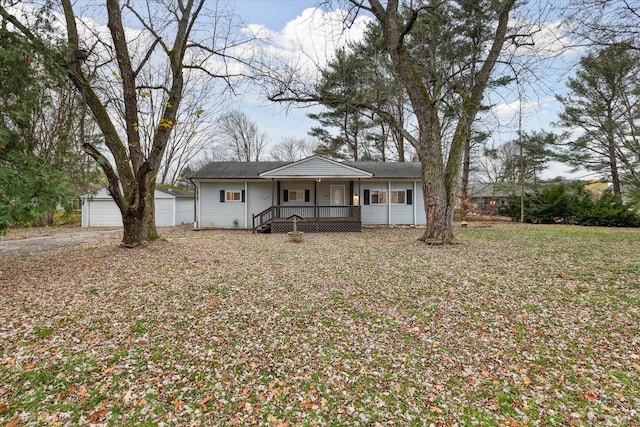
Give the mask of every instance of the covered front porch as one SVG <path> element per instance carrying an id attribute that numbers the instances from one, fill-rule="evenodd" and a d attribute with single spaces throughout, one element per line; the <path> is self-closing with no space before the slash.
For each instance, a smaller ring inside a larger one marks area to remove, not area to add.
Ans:
<path id="1" fill-rule="evenodd" d="M 304 232 L 356 232 L 361 230 L 361 210 L 359 196 L 360 179 L 370 179 L 371 174 L 349 166 L 324 159 L 314 158 L 268 171 L 260 174 L 260 178 L 271 179 L 272 187 L 272 194 L 271 206 L 259 213 L 252 215 L 253 232 L 267 232 L 280 233 L 292 231 L 295 219 L 298 230 Z"/>

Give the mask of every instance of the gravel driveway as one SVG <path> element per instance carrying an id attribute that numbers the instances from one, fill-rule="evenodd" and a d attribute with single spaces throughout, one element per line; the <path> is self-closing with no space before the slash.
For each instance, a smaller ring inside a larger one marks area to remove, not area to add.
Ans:
<path id="1" fill-rule="evenodd" d="M 9 235 L 0 240 L 0 257 L 24 255 L 50 251 L 66 247 L 75 246 L 85 243 L 98 242 L 102 241 L 108 236 L 121 233 L 119 230 L 102 230 L 74 231 L 66 230 L 63 232 L 55 232 L 49 235 L 23 236 L 16 237 Z"/>

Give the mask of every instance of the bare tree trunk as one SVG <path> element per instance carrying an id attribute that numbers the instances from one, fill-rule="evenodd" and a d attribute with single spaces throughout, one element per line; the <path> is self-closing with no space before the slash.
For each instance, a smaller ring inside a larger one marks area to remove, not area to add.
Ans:
<path id="1" fill-rule="evenodd" d="M 617 162 L 618 157 L 616 153 L 617 146 L 614 137 L 610 135 L 608 143 L 608 151 L 612 183 L 612 187 L 613 191 L 616 196 L 621 199 L 621 187 L 619 174 Z"/>
<path id="2" fill-rule="evenodd" d="M 155 197 L 156 175 L 153 172 L 146 177 L 147 185 L 147 191 L 144 206 L 144 211 L 142 215 L 143 219 L 143 232 L 148 240 L 156 240 L 158 236 L 155 220 Z"/>
<path id="3" fill-rule="evenodd" d="M 431 87 L 425 84 L 420 74 L 416 71 L 415 62 L 405 44 L 405 37 L 410 31 L 418 16 L 416 11 L 404 28 L 398 25 L 399 0 L 388 0 L 385 5 L 378 0 L 369 0 L 370 10 L 381 24 L 384 41 L 398 79 L 404 86 L 418 122 L 419 134 L 418 140 L 414 144 L 422 166 L 423 191 L 427 223 L 424 235 L 419 239 L 427 243 L 444 244 L 453 242 L 453 217 L 455 206 L 455 192 L 459 177 L 465 144 L 470 136 L 470 126 L 477 114 L 492 70 L 502 50 L 504 44 L 510 12 L 516 0 L 505 0 L 497 16 L 498 20 L 493 40 L 483 65 L 475 76 L 475 80 L 469 91 L 460 93 L 462 100 L 462 108 L 446 159 L 442 146 L 441 122 L 438 113 L 438 102 Z M 352 4 L 362 8 L 362 2 L 350 0 Z"/>
<path id="4" fill-rule="evenodd" d="M 142 222 L 138 213 L 133 209 L 129 208 L 122 212 L 123 224 L 123 233 L 122 246 L 127 247 L 136 247 L 140 242 L 145 240 L 145 236 L 143 232 Z"/>
<path id="5" fill-rule="evenodd" d="M 464 202 L 468 197 L 469 177 L 470 173 L 471 151 L 471 139 L 467 138 L 464 151 L 463 168 L 461 182 L 461 188 L 460 193 L 462 202 L 464 207 Z"/>
<path id="6" fill-rule="evenodd" d="M 425 231 L 419 240 L 432 244 L 438 244 L 449 243 L 453 241 L 453 207 L 447 207 L 446 203 L 441 202 L 446 199 L 446 189 L 442 177 L 433 172 L 433 167 L 438 165 L 429 164 L 432 162 L 427 161 L 422 163 L 422 184 L 426 217 L 426 227 Z"/>
<path id="7" fill-rule="evenodd" d="M 447 196 L 451 190 L 447 189 L 445 168 L 442 159 L 441 137 L 439 128 L 433 124 L 437 122 L 437 111 L 431 106 L 424 106 L 423 120 L 419 120 L 421 140 L 417 150 L 421 165 L 422 184 L 426 217 L 426 226 L 425 231 L 419 240 L 431 244 L 444 244 L 453 242 L 453 203 L 449 206 L 449 200 L 454 199 Z"/>
<path id="8" fill-rule="evenodd" d="M 392 126 L 392 130 L 396 144 L 399 162 L 405 162 L 405 139 L 401 131 L 400 131 L 395 127 Z M 397 104 L 398 112 L 397 110 L 398 128 L 404 128 L 404 96 L 402 95 L 397 98 Z"/>

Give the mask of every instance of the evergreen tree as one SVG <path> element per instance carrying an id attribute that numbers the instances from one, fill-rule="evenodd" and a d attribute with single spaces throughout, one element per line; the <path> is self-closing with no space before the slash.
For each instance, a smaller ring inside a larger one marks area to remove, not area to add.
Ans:
<path id="1" fill-rule="evenodd" d="M 82 152 L 76 137 L 79 118 L 77 106 L 79 101 L 66 81 L 65 71 L 58 66 L 51 52 L 63 53 L 63 48 L 35 43 L 3 28 L 0 32 L 0 75 L 4 76 L 0 89 L 0 230 L 4 229 L 11 223 L 29 224 L 35 220 L 50 217 L 57 206 L 62 205 L 87 190 L 88 182 L 96 178 L 95 166 Z"/>
<path id="2" fill-rule="evenodd" d="M 600 49 L 582 58 L 576 76 L 568 80 L 569 95 L 556 97 L 564 104 L 564 109 L 559 116 L 561 125 L 578 129 L 582 134 L 567 143 L 562 153 L 562 159 L 575 167 L 582 168 L 605 175 L 612 183 L 612 190 L 619 198 L 622 191 L 622 184 L 626 179 L 632 187 L 640 188 L 640 87 L 640 52 L 629 48 L 626 44 L 617 44 Z"/>

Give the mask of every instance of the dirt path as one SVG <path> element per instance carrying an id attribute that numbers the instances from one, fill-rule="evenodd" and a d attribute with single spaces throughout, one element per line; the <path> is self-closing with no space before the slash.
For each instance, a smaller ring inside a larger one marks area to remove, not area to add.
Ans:
<path id="1" fill-rule="evenodd" d="M 14 239 L 10 236 L 0 240 L 0 257 L 23 255 L 45 252 L 67 247 L 79 245 L 84 243 L 99 242 L 112 235 L 118 232 L 113 230 L 105 231 L 73 231 L 51 234 L 53 235 L 41 235 L 30 237 L 18 237 Z"/>

